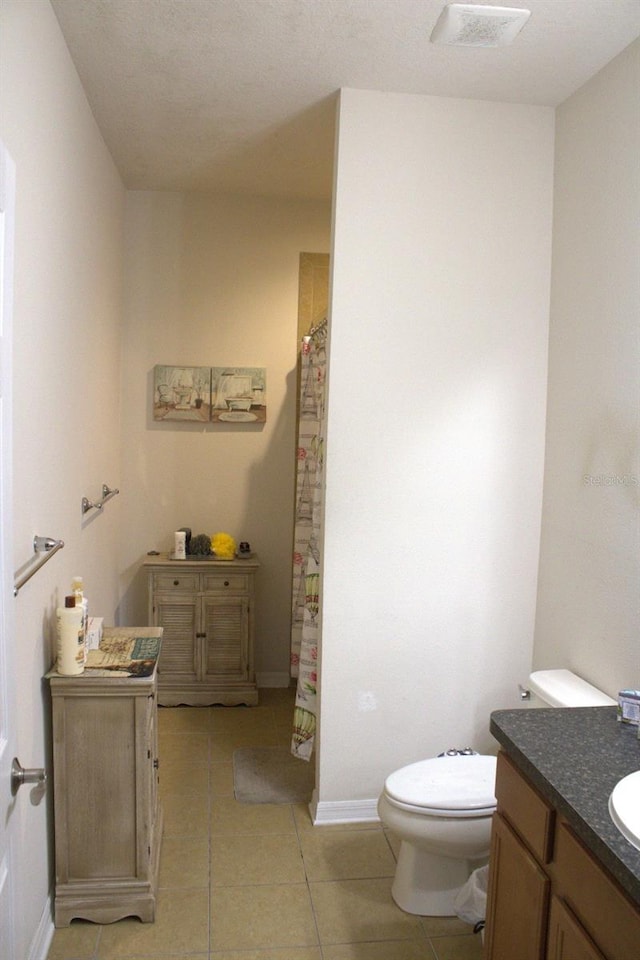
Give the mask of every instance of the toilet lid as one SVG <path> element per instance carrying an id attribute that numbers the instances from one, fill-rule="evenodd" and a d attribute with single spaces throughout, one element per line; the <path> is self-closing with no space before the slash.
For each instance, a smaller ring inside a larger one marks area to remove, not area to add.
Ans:
<path id="1" fill-rule="evenodd" d="M 389 799 L 404 806 L 438 812 L 472 811 L 493 810 L 496 804 L 495 793 L 496 761 L 495 756 L 475 755 L 458 755 L 432 758 L 408 765 L 392 773 L 385 782 L 385 790 Z"/>

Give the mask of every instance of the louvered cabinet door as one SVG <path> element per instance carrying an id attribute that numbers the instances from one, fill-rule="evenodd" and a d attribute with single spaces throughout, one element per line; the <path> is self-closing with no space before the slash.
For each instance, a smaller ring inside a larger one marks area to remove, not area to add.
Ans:
<path id="1" fill-rule="evenodd" d="M 196 643 L 198 601 L 196 595 L 187 593 L 183 595 L 176 594 L 169 596 L 162 594 L 156 595 L 154 602 L 154 626 L 161 626 L 164 632 L 159 667 L 160 683 L 170 678 L 182 682 L 191 682 L 197 680 Z"/>
<path id="2" fill-rule="evenodd" d="M 246 596 L 205 597 L 202 602 L 203 649 L 202 666 L 202 679 L 223 678 L 238 680 L 247 680 L 249 676 L 249 654 L 248 649 L 249 627 L 249 604 Z"/>

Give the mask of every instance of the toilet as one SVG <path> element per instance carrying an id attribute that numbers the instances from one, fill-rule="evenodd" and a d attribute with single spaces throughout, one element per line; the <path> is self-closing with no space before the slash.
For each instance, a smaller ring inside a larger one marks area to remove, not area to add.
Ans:
<path id="1" fill-rule="evenodd" d="M 454 902 L 457 894 L 473 870 L 488 861 L 492 818 L 496 806 L 495 791 L 496 757 L 472 753 L 468 750 L 458 752 L 453 751 L 403 767 L 387 776 L 378 804 L 378 813 L 383 825 L 400 839 L 400 848 L 391 894 L 399 907 L 408 913 L 426 916 L 454 916 Z M 527 707 L 611 706 L 616 702 L 568 669 L 538 671 L 530 674 Z"/>

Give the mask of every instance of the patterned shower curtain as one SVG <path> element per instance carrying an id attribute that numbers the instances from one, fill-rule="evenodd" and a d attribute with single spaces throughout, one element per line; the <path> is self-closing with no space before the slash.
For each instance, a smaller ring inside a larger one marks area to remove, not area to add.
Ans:
<path id="1" fill-rule="evenodd" d="M 291 752 L 297 757 L 309 761 L 313 749 L 316 725 L 317 681 L 317 662 L 320 637 L 319 615 L 321 590 L 320 581 L 320 552 L 322 528 L 322 497 L 324 438 L 326 351 L 326 320 L 302 341 L 299 423 L 297 462 L 293 572 L 291 659 L 291 675 L 297 678 L 297 684 Z"/>

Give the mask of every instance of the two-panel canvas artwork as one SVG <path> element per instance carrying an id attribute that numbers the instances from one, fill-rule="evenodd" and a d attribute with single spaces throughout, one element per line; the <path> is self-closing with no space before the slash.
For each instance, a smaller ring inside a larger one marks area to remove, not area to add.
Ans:
<path id="1" fill-rule="evenodd" d="M 197 367 L 156 365 L 154 371 L 153 419 L 160 421 L 179 421 L 225 423 L 264 423 L 266 419 L 266 369 L 253 367 Z"/>

